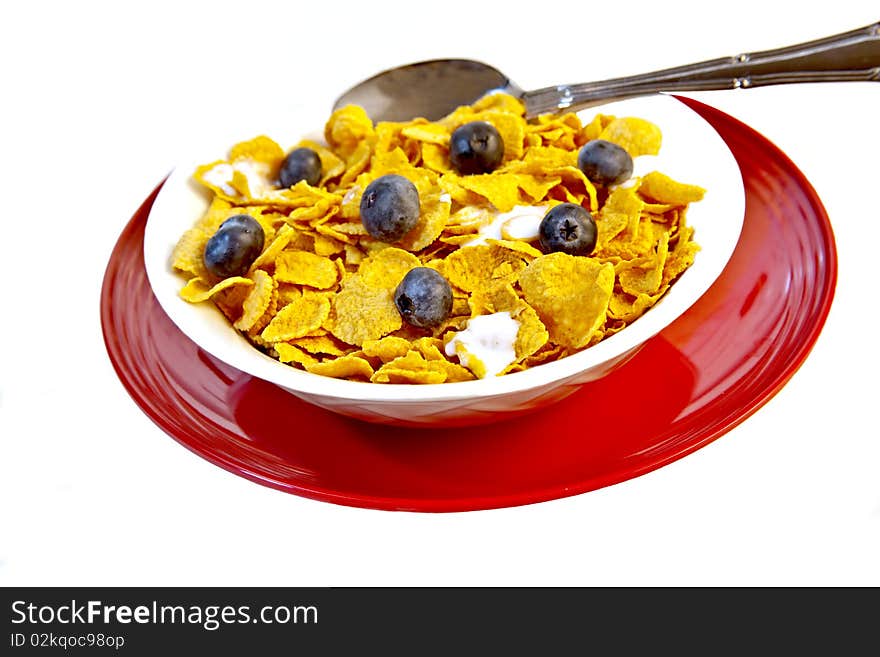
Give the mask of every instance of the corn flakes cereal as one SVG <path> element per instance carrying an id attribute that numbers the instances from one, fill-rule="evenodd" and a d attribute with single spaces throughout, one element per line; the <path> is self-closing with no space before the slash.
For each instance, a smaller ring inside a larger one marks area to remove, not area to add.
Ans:
<path id="1" fill-rule="evenodd" d="M 280 282 L 309 286 L 318 289 L 330 289 L 335 285 L 338 279 L 338 271 L 334 261 L 311 252 L 299 250 L 288 250 L 279 254 L 275 261 L 275 279 Z"/>
<path id="2" fill-rule="evenodd" d="M 335 337 L 348 344 L 361 345 L 367 341 L 381 338 L 401 328 L 403 324 L 402 320 L 392 298 L 392 287 L 371 287 L 356 275 L 345 281 L 335 298 L 333 306 L 334 314 L 330 330 Z"/>
<path id="3" fill-rule="evenodd" d="M 453 285 L 467 292 L 490 289 L 501 283 L 513 283 L 526 265 L 527 255 L 495 244 L 481 244 L 456 250 L 444 260 L 439 270 Z"/>
<path id="4" fill-rule="evenodd" d="M 196 277 L 189 280 L 185 286 L 179 292 L 180 297 L 189 302 L 194 303 L 198 303 L 209 299 L 220 292 L 234 286 L 242 285 L 247 286 L 253 285 L 253 281 L 244 277 L 231 277 L 224 279 L 212 286 L 200 278 Z"/>
<path id="5" fill-rule="evenodd" d="M 326 297 L 304 294 L 283 307 L 268 324 L 261 334 L 261 338 L 267 342 L 277 342 L 286 341 L 305 336 L 320 328 L 329 315 L 330 309 L 330 303 Z"/>
<path id="6" fill-rule="evenodd" d="M 307 367 L 318 364 L 319 360 L 302 349 L 289 343 L 283 342 L 274 343 L 274 349 L 280 362 L 285 363 L 296 363 Z"/>
<path id="7" fill-rule="evenodd" d="M 495 92 L 436 121 L 372 122 L 362 108 L 351 105 L 333 111 L 323 128 L 324 141 L 304 139 L 286 149 L 265 134 L 231 146 L 226 157 L 197 167 L 192 177 L 213 195 L 208 209 L 180 238 L 171 255 L 171 267 L 185 279 L 179 294 L 190 303 L 212 302 L 253 345 L 284 364 L 318 375 L 365 382 L 408 385 L 450 383 L 526 370 L 574 354 L 621 330 L 650 310 L 694 261 L 700 248 L 685 220 L 688 205 L 702 200 L 705 190 L 656 171 L 609 189 L 593 183 L 578 167 L 578 149 L 593 139 L 606 139 L 622 146 L 633 157 L 658 154 L 662 144 L 661 128 L 642 118 L 597 114 L 585 125 L 576 113 L 547 114 L 528 120 L 521 100 Z M 393 245 L 373 238 L 360 220 L 360 202 L 369 183 L 386 174 L 399 174 L 415 184 L 421 205 L 415 226 Z M 542 213 L 560 203 L 574 203 L 588 210 L 596 223 L 597 242 L 589 256 L 542 251 L 537 224 L 539 213 L 504 219 L 517 206 L 539 207 Z M 204 264 L 205 244 L 227 218 L 248 213 L 264 229 L 264 247 L 242 275 L 215 279 Z M 421 328 L 405 323 L 395 301 L 395 292 L 407 273 L 418 266 L 437 270 L 450 286 L 452 308 L 440 321 Z M 450 161 L 450 136 L 456 128 L 473 121 L 488 121 L 497 131 L 504 146 L 502 162 L 489 173 L 461 175 Z M 275 178 L 286 153 L 295 148 L 312 148 L 322 167 L 316 186 L 303 181 L 282 189 Z M 506 336 L 492 353 L 479 346 L 500 336 L 481 334 L 479 327 L 493 325 Z"/>
<path id="8" fill-rule="evenodd" d="M 615 278 L 613 265 L 602 264 L 590 258 L 559 253 L 551 253 L 535 260 L 522 272 L 519 281 L 526 302 L 533 307 L 548 330 L 552 341 L 562 346 L 577 349 L 586 346 L 605 320 Z"/>
<path id="9" fill-rule="evenodd" d="M 306 364 L 305 369 L 312 373 L 337 378 L 370 379 L 373 375 L 373 368 L 368 361 L 358 356 L 352 355 L 347 355 L 335 359 Z"/>
<path id="10" fill-rule="evenodd" d="M 389 362 L 399 357 L 406 355 L 411 347 L 410 341 L 401 337 L 393 336 L 389 336 L 376 340 L 367 340 L 362 344 L 362 349 L 367 356 L 378 358 L 384 363 Z"/>
<path id="11" fill-rule="evenodd" d="M 615 143 L 622 147 L 633 157 L 637 157 L 641 155 L 657 155 L 661 149 L 662 135 L 659 127 L 648 121 L 635 117 L 620 117 L 612 120 L 605 126 L 599 134 L 599 138 Z"/>
<path id="12" fill-rule="evenodd" d="M 276 292 L 276 282 L 269 274 L 262 270 L 255 270 L 252 279 L 254 283 L 243 302 L 243 315 L 232 325 L 240 331 L 249 331 L 261 319 L 268 309 Z"/>
<path id="13" fill-rule="evenodd" d="M 384 383 L 442 383 L 446 381 L 447 375 L 446 369 L 438 361 L 428 360 L 417 351 L 411 350 L 404 355 L 394 359 L 380 367 L 371 377 L 371 382 Z"/>
<path id="14" fill-rule="evenodd" d="M 639 192 L 649 198 L 661 203 L 668 203 L 674 205 L 687 205 L 702 199 L 705 191 L 702 187 L 681 183 L 660 172 L 654 171 L 644 176 L 639 187 Z"/>

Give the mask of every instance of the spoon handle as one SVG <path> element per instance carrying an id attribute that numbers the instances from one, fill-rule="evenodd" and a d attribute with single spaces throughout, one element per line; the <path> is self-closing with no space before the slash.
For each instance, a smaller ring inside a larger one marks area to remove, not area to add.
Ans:
<path id="1" fill-rule="evenodd" d="M 580 84 L 562 85 L 525 92 L 523 98 L 528 116 L 565 109 L 572 111 L 611 101 L 652 94 L 663 91 L 693 91 L 747 88 L 769 85 L 810 82 L 880 81 L 880 22 L 856 30 L 782 48 L 719 58 L 639 75 Z"/>

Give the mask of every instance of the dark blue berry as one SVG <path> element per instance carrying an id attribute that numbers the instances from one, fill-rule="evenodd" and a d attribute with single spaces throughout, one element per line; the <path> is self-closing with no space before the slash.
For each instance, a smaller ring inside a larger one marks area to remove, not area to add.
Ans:
<path id="1" fill-rule="evenodd" d="M 597 238 L 597 230 L 595 222 L 590 213 L 580 206 L 572 203 L 562 203 L 552 208 L 544 217 L 539 228 L 539 239 L 542 249 L 545 253 L 562 252 L 572 255 L 589 255 L 595 247 Z"/>
<path id="2" fill-rule="evenodd" d="M 393 298 L 400 315 L 410 325 L 420 328 L 429 328 L 436 327 L 448 317 L 451 311 L 453 300 L 452 290 L 446 279 L 436 270 L 426 267 L 416 267 L 407 273 L 396 288 Z"/>
<path id="3" fill-rule="evenodd" d="M 309 185 L 317 185 L 320 180 L 322 171 L 320 158 L 314 150 L 304 147 L 293 150 L 287 155 L 281 165 L 279 172 L 279 181 L 282 187 L 289 188 L 304 179 Z"/>
<path id="4" fill-rule="evenodd" d="M 494 170 L 501 163 L 504 153 L 504 143 L 498 131 L 492 124 L 482 121 L 475 121 L 462 125 L 453 132 L 450 139 L 450 162 L 459 173 L 466 175 L 488 173 Z"/>
<path id="5" fill-rule="evenodd" d="M 370 235 L 379 240 L 391 243 L 399 240 L 417 224 L 420 214 L 420 202 L 418 192 L 414 184 L 404 177 L 396 174 L 390 174 L 379 177 L 369 184 L 364 191 L 360 204 L 361 222 Z"/>
<path id="6" fill-rule="evenodd" d="M 258 222 L 251 216 L 243 214 L 231 217 L 223 222 L 206 244 L 203 257 L 204 263 L 209 272 L 219 278 L 244 275 L 250 266 L 262 251 L 264 243 L 264 231 Z"/>
<path id="7" fill-rule="evenodd" d="M 605 186 L 622 183 L 631 177 L 633 170 L 633 160 L 627 151 L 617 144 L 604 140 L 597 139 L 587 142 L 580 150 L 578 156 L 578 167 L 587 177 L 593 183 Z"/>

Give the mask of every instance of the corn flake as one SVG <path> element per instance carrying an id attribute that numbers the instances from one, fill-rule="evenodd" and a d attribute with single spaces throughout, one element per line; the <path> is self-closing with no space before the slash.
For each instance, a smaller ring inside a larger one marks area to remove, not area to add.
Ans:
<path id="1" fill-rule="evenodd" d="M 662 134 L 658 126 L 641 118 L 631 117 L 622 117 L 611 120 L 602 130 L 599 135 L 600 139 L 606 140 L 617 144 L 623 148 L 633 157 L 644 155 L 655 155 L 659 153 L 662 140 Z"/>
<path id="2" fill-rule="evenodd" d="M 276 292 L 276 282 L 267 272 L 258 269 L 254 273 L 252 279 L 254 283 L 243 302 L 243 314 L 234 324 L 235 328 L 242 331 L 248 331 L 261 319 L 268 309 Z"/>
<path id="3" fill-rule="evenodd" d="M 590 258 L 559 253 L 553 253 L 534 260 L 522 273 L 519 280 L 526 302 L 533 307 L 548 330 L 552 341 L 563 346 L 578 349 L 584 347 L 590 340 L 593 334 L 604 322 L 615 279 L 613 265 L 602 264 Z"/>
<path id="4" fill-rule="evenodd" d="M 339 272 L 333 260 L 307 251 L 294 250 L 281 252 L 275 261 L 276 268 L 274 277 L 280 282 L 309 286 L 318 289 L 330 289 L 337 283 Z"/>
<path id="5" fill-rule="evenodd" d="M 369 380 L 373 375 L 373 369 L 369 361 L 354 355 L 347 355 L 335 359 L 322 361 L 317 363 L 306 364 L 305 369 L 312 373 L 336 378 L 357 379 L 364 379 Z"/>
<path id="6" fill-rule="evenodd" d="M 230 277 L 224 279 L 212 286 L 200 278 L 192 278 L 187 283 L 179 292 L 179 296 L 186 301 L 193 303 L 199 303 L 207 300 L 222 291 L 234 286 L 249 286 L 253 285 L 253 281 L 244 277 Z"/>
<path id="7" fill-rule="evenodd" d="M 267 342 L 277 342 L 286 341 L 305 336 L 320 328 L 327 318 L 330 311 L 330 301 L 323 296 L 305 294 L 286 305 L 280 310 L 261 333 L 261 338 Z"/>
<path id="8" fill-rule="evenodd" d="M 402 320 L 392 298 L 393 288 L 368 286 L 360 277 L 356 275 L 344 282 L 341 289 L 334 299 L 332 322 L 330 328 L 332 335 L 346 343 L 359 346 L 370 340 L 377 340 L 401 328 Z"/>
<path id="9" fill-rule="evenodd" d="M 644 176 L 639 187 L 639 192 L 645 196 L 658 202 L 676 205 L 686 205 L 701 200 L 705 194 L 705 190 L 699 186 L 681 183 L 660 172 L 654 171 Z"/>
<path id="10" fill-rule="evenodd" d="M 495 244 L 481 244 L 457 249 L 443 261 L 439 271 L 448 279 L 451 284 L 467 292 L 489 289 L 503 283 L 513 283 L 526 266 L 527 255 Z"/>

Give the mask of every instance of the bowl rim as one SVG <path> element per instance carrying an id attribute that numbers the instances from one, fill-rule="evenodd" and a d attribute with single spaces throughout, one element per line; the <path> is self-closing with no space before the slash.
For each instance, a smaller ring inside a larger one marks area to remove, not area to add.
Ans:
<path id="1" fill-rule="evenodd" d="M 687 116 L 699 135 L 700 148 L 710 147 L 714 154 L 713 167 L 726 173 L 713 186 L 692 178 L 683 182 L 694 182 L 707 188 L 706 197 L 688 210 L 688 218 L 713 211 L 717 205 L 724 223 L 718 250 L 701 259 L 699 251 L 693 266 L 684 271 L 663 297 L 643 315 L 618 332 L 587 348 L 563 358 L 500 376 L 468 381 L 433 384 L 381 384 L 340 379 L 311 373 L 279 362 L 253 346 L 210 304 L 189 304 L 178 297 L 177 292 L 183 285 L 183 278 L 171 270 L 167 231 L 158 230 L 156 218 L 174 207 L 174 193 L 194 193 L 207 200 L 207 194 L 191 181 L 192 165 L 177 165 L 165 180 L 150 211 L 145 229 L 144 258 L 148 280 L 161 307 L 182 332 L 207 352 L 239 370 L 278 385 L 295 394 L 339 400 L 412 404 L 498 397 L 567 381 L 603 364 L 615 361 L 636 349 L 680 317 L 709 290 L 727 265 L 738 243 L 745 216 L 745 192 L 739 167 L 727 145 L 710 124 L 685 103 L 667 94 L 620 101 L 577 113 L 581 115 L 598 112 L 623 116 L 643 116 L 651 121 L 651 114 Z M 206 329 L 224 325 L 227 335 L 213 339 Z M 199 307 L 215 316 L 215 320 L 199 320 Z M 657 119 L 666 143 L 668 125 Z M 179 226 L 173 242 L 188 228 L 189 224 Z M 188 159 L 193 163 L 204 163 L 212 160 L 201 157 Z M 169 276 L 178 282 L 172 296 Z M 702 246 L 697 225 L 696 242 Z M 163 216 L 163 228 L 167 228 L 167 218 Z"/>

